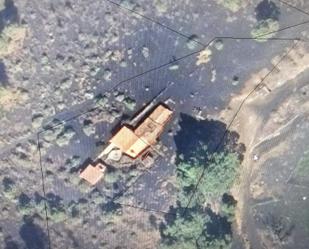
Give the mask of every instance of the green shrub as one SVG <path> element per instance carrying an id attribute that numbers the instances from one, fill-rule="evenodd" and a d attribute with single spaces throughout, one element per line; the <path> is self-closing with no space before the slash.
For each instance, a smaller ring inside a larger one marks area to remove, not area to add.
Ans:
<path id="1" fill-rule="evenodd" d="M 74 137 L 76 133 L 74 129 L 72 127 L 68 126 L 66 126 L 61 133 L 57 135 L 56 142 L 60 147 L 64 146 L 69 144 L 71 139 L 72 138 Z"/>
<path id="2" fill-rule="evenodd" d="M 191 157 L 187 159 L 182 155 L 178 157 L 177 170 L 177 180 L 179 191 L 177 200 L 178 206 L 176 209 L 176 217 L 172 221 L 168 221 L 162 231 L 162 239 L 160 247 L 162 249 L 219 249 L 226 249 L 231 248 L 231 222 L 233 222 L 236 202 L 232 196 L 227 194 L 238 176 L 238 171 L 240 164 L 237 154 L 226 152 L 209 153 L 207 146 L 202 145 L 195 151 L 191 153 Z M 214 201 L 220 204 L 220 213 L 216 214 L 209 208 L 205 208 L 206 204 Z M 190 200 L 190 207 L 186 208 Z M 204 172 L 203 177 L 200 179 L 202 172 Z"/>
<path id="3" fill-rule="evenodd" d="M 95 97 L 95 102 L 97 105 L 101 105 L 103 108 L 108 102 L 108 97 L 104 95 L 100 94 Z"/>
<path id="4" fill-rule="evenodd" d="M 198 48 L 199 45 L 198 40 L 198 36 L 196 35 L 191 35 L 188 39 L 186 43 L 186 45 L 188 49 L 193 50 L 197 48 Z"/>
<path id="5" fill-rule="evenodd" d="M 244 5 L 245 1 L 243 0 L 218 0 L 218 3 L 227 9 L 233 12 L 236 12 L 240 10 Z"/>
<path id="6" fill-rule="evenodd" d="M 34 213 L 35 211 L 34 206 L 34 202 L 25 194 L 23 193 L 19 196 L 18 201 L 18 210 L 19 210 L 21 214 L 25 215 L 29 215 Z"/>
<path id="7" fill-rule="evenodd" d="M 136 105 L 136 101 L 133 99 L 129 97 L 126 97 L 123 102 L 125 106 L 125 107 L 131 111 L 133 111 L 135 109 Z"/>
<path id="8" fill-rule="evenodd" d="M 162 234 L 163 238 L 160 245 L 160 249 L 226 249 L 231 248 L 231 235 L 230 226 L 226 219 L 209 211 L 203 211 L 200 209 L 188 209 L 185 216 L 180 214 L 179 208 L 175 219 L 162 229 Z"/>
<path id="9" fill-rule="evenodd" d="M 251 37 L 260 42 L 264 42 L 268 40 L 267 39 L 274 37 L 279 29 L 279 22 L 275 20 L 271 19 L 267 19 L 267 20 L 260 20 L 251 32 Z"/>
<path id="10" fill-rule="evenodd" d="M 307 151 L 304 156 L 304 157 L 301 158 L 298 163 L 296 169 L 296 175 L 302 177 L 304 177 L 309 176 L 309 151 Z"/>
<path id="11" fill-rule="evenodd" d="M 48 209 L 48 216 L 50 220 L 56 223 L 64 221 L 67 217 L 65 210 L 63 209 L 51 208 L 53 209 Z"/>
<path id="12" fill-rule="evenodd" d="M 4 189 L 4 191 L 3 192 L 5 197 L 14 202 L 17 201 L 18 191 L 15 182 L 11 179 L 7 177 L 4 177 L 3 181 L 2 181 Z"/>
<path id="13" fill-rule="evenodd" d="M 95 134 L 95 129 L 96 131 L 95 124 L 90 120 L 85 120 L 83 124 L 83 132 L 84 132 L 86 136 L 90 136 L 94 134 Z"/>
<path id="14" fill-rule="evenodd" d="M 114 170 L 116 171 L 108 171 L 104 176 L 104 182 L 108 183 L 109 184 L 113 184 L 117 182 L 120 178 L 121 176 L 121 172 L 118 170 Z"/>
<path id="15" fill-rule="evenodd" d="M 208 198 L 217 199 L 221 198 L 223 194 L 229 191 L 238 176 L 238 170 L 240 163 L 236 154 L 232 153 L 217 153 L 208 156 L 208 159 L 206 160 L 208 154 L 207 147 L 201 145 L 201 149 L 188 161 L 180 161 L 177 167 L 177 178 L 178 184 L 181 190 L 179 194 L 179 200 L 184 206 L 187 205 L 187 194 L 191 195 L 195 192 L 191 205 L 195 206 L 199 203 L 204 203 L 210 200 Z M 195 188 L 196 184 L 203 172 L 204 174 L 196 190 Z"/>
<path id="16" fill-rule="evenodd" d="M 224 46 L 223 40 L 219 39 L 215 41 L 214 46 L 216 49 L 220 51 L 221 50 L 223 50 Z"/>
<path id="17" fill-rule="evenodd" d="M 172 241 L 176 241 L 181 245 L 183 244 L 188 245 L 188 242 L 194 240 L 199 237 L 199 236 L 204 229 L 205 227 L 205 223 L 209 221 L 209 217 L 201 214 L 197 212 L 196 212 L 194 213 L 193 213 L 189 216 L 184 217 L 178 213 L 176 218 L 172 225 L 171 226 L 167 226 L 167 228 L 162 231 L 163 235 L 168 238 Z"/>
<path id="18" fill-rule="evenodd" d="M 0 35 L 0 55 L 5 55 L 13 51 L 14 51 L 14 47 L 18 44 L 14 44 L 17 43 L 19 41 L 24 39 L 25 33 L 25 28 L 16 24 L 11 24 L 9 25 L 4 27 L 4 28 L 1 34 Z"/>

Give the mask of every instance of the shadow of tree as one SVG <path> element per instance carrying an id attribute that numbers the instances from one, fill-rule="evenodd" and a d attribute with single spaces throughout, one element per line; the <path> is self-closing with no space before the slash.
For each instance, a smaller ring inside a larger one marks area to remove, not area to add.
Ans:
<path id="1" fill-rule="evenodd" d="M 177 151 L 177 156 L 182 155 L 184 161 L 188 161 L 192 157 L 193 157 L 196 150 L 202 144 L 207 146 L 207 150 L 211 153 L 216 152 L 233 152 L 237 153 L 240 160 L 243 160 L 242 155 L 245 150 L 244 144 L 238 143 L 239 138 L 239 134 L 235 132 L 228 131 L 226 124 L 220 121 L 214 120 L 197 120 L 193 117 L 182 113 L 180 116 L 180 129 L 174 137 L 175 142 Z"/>
<path id="2" fill-rule="evenodd" d="M 24 223 L 21 227 L 19 232 L 21 237 L 25 243 L 27 249 L 43 249 L 48 248 L 48 247 L 47 243 L 48 239 L 41 227 L 34 223 L 32 219 L 26 218 L 28 219 L 24 218 Z"/>
<path id="3" fill-rule="evenodd" d="M 227 217 L 216 214 L 212 209 L 208 208 L 206 210 L 207 215 L 210 217 L 210 221 L 206 223 L 206 227 L 207 229 L 205 231 L 209 237 L 216 239 L 224 239 L 226 235 L 228 235 L 232 233 L 231 224 L 228 220 Z"/>
<path id="4" fill-rule="evenodd" d="M 6 69 L 5 65 L 2 61 L 1 59 L 0 62 L 0 86 L 3 86 L 4 87 L 8 85 L 8 78 L 6 73 Z"/>
<path id="5" fill-rule="evenodd" d="M 0 33 L 1 33 L 5 26 L 9 24 L 16 23 L 19 21 L 18 10 L 13 1 L 14 0 L 5 0 L 5 8 L 1 11 L 0 12 Z"/>
<path id="6" fill-rule="evenodd" d="M 263 0 L 263 1 L 259 3 L 255 9 L 256 15 L 256 19 L 259 21 L 269 19 L 278 20 L 280 15 L 280 11 L 279 7 L 277 7 L 275 3 L 271 1 L 267 0 Z"/>

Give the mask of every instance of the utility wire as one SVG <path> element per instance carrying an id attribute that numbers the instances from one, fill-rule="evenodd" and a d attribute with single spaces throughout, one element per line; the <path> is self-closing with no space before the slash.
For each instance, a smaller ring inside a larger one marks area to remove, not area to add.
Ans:
<path id="1" fill-rule="evenodd" d="M 304 14 L 309 16 L 309 12 L 305 11 L 304 10 L 297 7 L 285 1 L 281 0 L 276 0 L 283 4 L 300 12 Z"/>
<path id="2" fill-rule="evenodd" d="M 51 244 L 49 228 L 49 221 L 47 207 L 46 193 L 45 188 L 45 178 L 43 169 L 42 165 L 42 161 L 41 148 L 40 143 L 39 134 L 37 134 L 37 146 L 39 154 L 39 161 L 41 174 L 42 180 L 42 189 L 44 197 L 44 207 L 46 218 L 46 225 L 48 241 L 48 245 L 49 249 L 51 249 Z"/>

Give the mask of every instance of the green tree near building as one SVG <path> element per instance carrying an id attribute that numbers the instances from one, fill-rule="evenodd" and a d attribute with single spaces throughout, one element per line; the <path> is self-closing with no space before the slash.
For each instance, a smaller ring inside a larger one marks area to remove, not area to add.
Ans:
<path id="1" fill-rule="evenodd" d="M 178 155 L 176 159 L 176 180 L 178 191 L 176 204 L 172 207 L 164 222 L 160 225 L 161 237 L 160 249 L 227 249 L 231 248 L 232 242 L 232 224 L 235 218 L 235 212 L 236 202 L 230 192 L 231 189 L 239 176 L 242 154 L 245 150 L 245 146 L 238 142 L 239 137 L 238 133 L 227 131 L 226 124 L 219 121 L 213 120 L 200 121 L 195 119 L 188 115 L 182 114 L 180 124 L 181 129 L 176 135 L 174 139 L 177 147 Z"/>

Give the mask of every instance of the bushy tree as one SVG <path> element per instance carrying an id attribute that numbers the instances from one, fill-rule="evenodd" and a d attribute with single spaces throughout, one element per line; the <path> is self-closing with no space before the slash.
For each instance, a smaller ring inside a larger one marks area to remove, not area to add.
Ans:
<path id="1" fill-rule="evenodd" d="M 200 236 L 197 241 L 196 244 L 197 244 L 196 249 L 230 249 L 232 246 L 231 241 L 232 239 L 230 235 L 225 235 L 223 239 L 221 238 L 219 239 L 214 237 Z"/>
<path id="2" fill-rule="evenodd" d="M 182 209 L 177 209 L 177 214 L 174 220 L 163 229 L 162 233 L 164 237 L 163 243 L 160 248 L 165 249 L 175 249 L 173 248 L 187 249 L 196 248 L 196 240 L 201 234 L 205 229 L 206 222 L 208 222 L 210 217 L 197 211 L 195 212 L 189 212 L 183 215 L 180 210 Z"/>
<path id="3" fill-rule="evenodd" d="M 234 182 L 238 176 L 239 161 L 238 160 L 236 154 L 230 153 L 222 153 L 218 154 L 215 154 L 207 166 L 200 184 L 198 185 L 198 189 L 196 194 L 201 200 L 199 201 L 203 202 L 207 201 L 209 196 L 216 199 L 221 198 L 224 193 L 229 192 Z"/>
<path id="4" fill-rule="evenodd" d="M 200 232 L 204 230 L 206 221 L 209 221 L 209 217 L 201 214 L 197 212 L 192 212 L 194 213 L 190 213 L 190 215 L 186 216 L 180 215 L 178 214 L 175 220 L 172 225 L 167 227 L 163 232 L 163 234 L 171 240 L 178 241 L 187 241 L 193 239 L 195 239 L 202 233 Z"/>
<path id="5" fill-rule="evenodd" d="M 180 190 L 179 199 L 183 206 L 187 205 L 186 201 L 188 201 L 188 195 L 193 195 L 191 206 L 202 205 L 210 199 L 220 199 L 224 193 L 228 192 L 238 175 L 239 161 L 237 155 L 233 153 L 221 152 L 210 155 L 206 146 L 202 146 L 188 161 L 180 160 L 177 169 L 177 178 Z M 201 179 L 198 185 L 197 184 L 200 177 Z"/>
<path id="6" fill-rule="evenodd" d="M 15 183 L 12 179 L 8 177 L 4 177 L 2 182 L 4 189 L 3 194 L 4 192 L 4 196 L 14 202 L 17 200 L 18 191 Z"/>
<path id="7" fill-rule="evenodd" d="M 258 22 L 251 32 L 251 34 L 252 38 L 253 38 L 260 42 L 264 42 L 268 40 L 267 39 L 274 37 L 279 29 L 279 23 L 277 20 L 269 19 L 265 19 L 267 20 L 262 20 Z"/>
<path id="8" fill-rule="evenodd" d="M 245 6 L 245 1 L 243 0 L 217 0 L 218 3 L 227 9 L 233 12 L 237 12 L 238 11 L 244 6 Z"/>
<path id="9" fill-rule="evenodd" d="M 230 224 L 225 217 L 215 214 L 209 209 L 205 211 L 200 208 L 188 209 L 184 214 L 179 207 L 176 212 L 176 217 L 162 230 L 163 240 L 160 249 L 174 249 L 178 248 L 189 249 L 228 249 L 231 245 Z"/>
<path id="10" fill-rule="evenodd" d="M 177 179 L 179 191 L 178 196 L 178 206 L 176 209 L 176 217 L 172 221 L 168 222 L 162 230 L 163 241 L 160 248 L 165 249 L 186 249 L 227 249 L 231 247 L 231 223 L 234 218 L 234 213 L 236 201 L 228 194 L 233 184 L 237 178 L 240 162 L 237 154 L 224 151 L 213 153 L 209 152 L 206 146 L 201 144 L 195 151 L 191 153 L 191 157 L 187 158 L 179 156 L 177 166 Z M 221 208 L 219 214 L 214 213 L 206 204 L 213 201 L 221 203 Z M 184 213 L 180 211 L 187 210 Z"/>
<path id="11" fill-rule="evenodd" d="M 34 213 L 35 211 L 34 207 L 34 203 L 32 199 L 25 194 L 23 193 L 22 192 L 18 199 L 18 210 L 24 215 L 29 215 Z"/>

